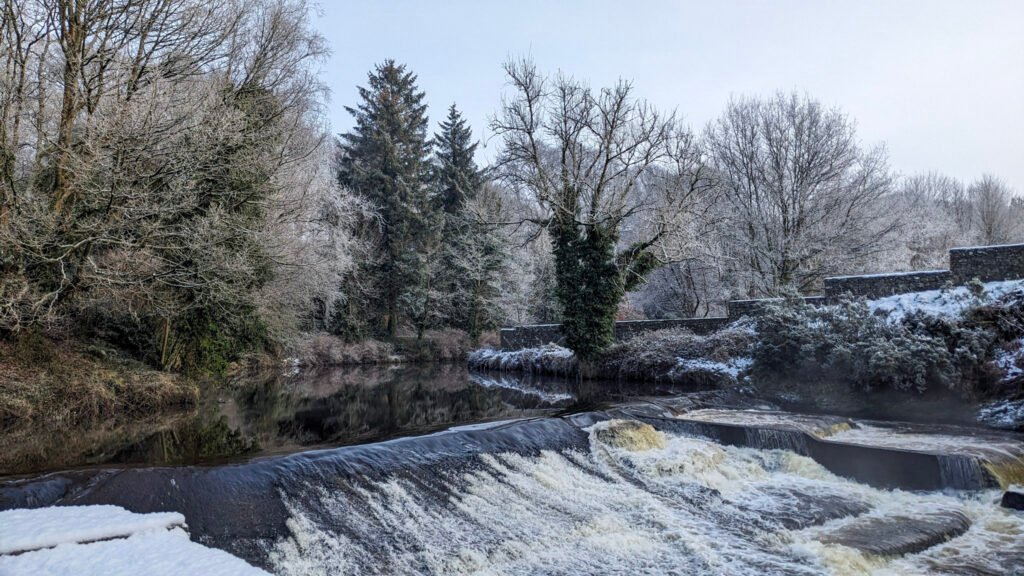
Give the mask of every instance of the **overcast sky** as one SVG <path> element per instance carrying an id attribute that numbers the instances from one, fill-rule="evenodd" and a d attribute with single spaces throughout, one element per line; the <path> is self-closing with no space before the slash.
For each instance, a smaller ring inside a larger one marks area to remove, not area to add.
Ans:
<path id="1" fill-rule="evenodd" d="M 331 90 L 330 119 L 334 133 L 351 128 L 352 120 L 342 107 L 357 102 L 356 85 L 365 85 L 367 71 L 388 57 L 406 64 L 418 75 L 420 88 L 426 91 L 433 131 L 452 101 L 464 111 L 477 137 L 487 143 L 487 119 L 496 109 L 505 84 L 500 64 L 509 57 L 531 56 L 543 71 L 559 70 L 601 87 L 621 77 L 634 81 L 637 94 L 664 108 L 677 109 L 696 130 L 718 115 L 732 95 L 768 95 L 778 90 L 806 92 L 825 103 L 841 107 L 857 121 L 862 142 L 887 144 L 893 168 L 906 175 L 933 169 L 966 180 L 992 172 L 1024 195 L 1024 0 L 904 1 L 885 0 L 811 1 L 565 1 L 407 0 L 321 1 L 322 14 L 316 21 L 334 51 L 323 72 Z M 497 140 L 483 154 L 492 156 Z"/>

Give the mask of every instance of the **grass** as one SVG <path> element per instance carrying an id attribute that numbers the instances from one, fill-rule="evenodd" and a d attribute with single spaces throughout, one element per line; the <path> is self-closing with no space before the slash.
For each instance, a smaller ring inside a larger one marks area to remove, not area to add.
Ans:
<path id="1" fill-rule="evenodd" d="M 37 334 L 31 334 L 0 342 L 0 431 L 24 424 L 72 427 L 85 425 L 104 419 L 130 419 L 150 416 L 170 407 L 194 406 L 198 399 L 198 385 L 180 376 L 155 370 L 142 363 L 125 358 L 115 351 L 99 348 L 89 348 L 66 341 L 56 341 Z"/>
<path id="2" fill-rule="evenodd" d="M 310 367 L 404 363 L 422 363 L 463 361 L 474 347 L 468 334 L 459 329 L 428 330 L 421 339 L 411 336 L 399 336 L 393 343 L 370 339 L 357 342 L 347 342 L 340 338 L 326 333 L 310 334 L 293 346 L 287 355 L 296 358 L 301 366 Z M 481 341 L 485 343 L 496 342 L 496 333 L 482 335 Z"/>

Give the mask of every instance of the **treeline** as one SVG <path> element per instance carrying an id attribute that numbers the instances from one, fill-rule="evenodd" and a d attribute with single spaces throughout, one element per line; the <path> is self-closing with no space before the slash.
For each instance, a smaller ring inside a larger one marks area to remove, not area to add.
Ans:
<path id="1" fill-rule="evenodd" d="M 414 72 L 389 59 L 374 67 L 350 108 L 355 127 L 334 138 L 324 123 L 325 90 L 317 74 L 326 56 L 326 42 L 312 28 L 305 0 L 263 0 L 213 3 L 194 0 L 9 0 L 3 4 L 0 57 L 0 331 L 4 337 L 37 332 L 110 342 L 166 369 L 219 372 L 246 349 L 283 350 L 306 332 L 330 333 L 346 340 L 420 338 L 438 329 L 468 333 L 473 340 L 504 323 L 563 322 L 570 345 L 585 358 L 608 346 L 615 317 L 675 317 L 715 313 L 727 299 L 815 291 L 829 274 L 940 267 L 949 246 L 1021 240 L 1024 205 L 1001 181 L 988 175 L 969 185 L 935 174 L 905 178 L 891 170 L 884 146 L 864 147 L 849 116 L 798 93 L 732 100 L 721 116 L 699 131 L 637 98 L 629 82 L 597 90 L 566 75 L 546 76 L 527 60 L 506 63 L 508 88 L 488 127 L 500 149 L 491 167 L 477 165 L 475 136 L 454 104 L 433 128 Z"/>

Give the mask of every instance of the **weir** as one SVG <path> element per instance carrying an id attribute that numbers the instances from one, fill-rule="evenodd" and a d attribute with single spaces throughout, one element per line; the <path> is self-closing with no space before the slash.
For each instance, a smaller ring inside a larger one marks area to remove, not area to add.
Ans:
<path id="1" fill-rule="evenodd" d="M 75 471 L 1 485 L 0 508 L 113 504 L 135 513 L 174 511 L 182 513 L 195 542 L 225 550 L 271 572 L 284 574 L 316 572 L 441 574 L 471 572 L 485 566 L 498 573 L 634 573 L 638 571 L 747 574 L 819 574 L 835 559 L 830 542 L 861 542 L 865 530 L 882 526 L 900 537 L 900 558 L 884 561 L 909 563 L 915 571 L 935 560 L 929 555 L 946 537 L 999 539 L 987 526 L 1024 526 L 1024 520 L 992 506 L 996 491 L 983 498 L 943 494 L 879 491 L 868 486 L 929 490 L 947 487 L 985 489 L 992 481 L 960 472 L 978 469 L 955 454 L 944 460 L 941 454 L 832 441 L 815 434 L 839 436 L 861 425 L 844 419 L 760 411 L 700 410 L 675 416 L 671 407 L 641 402 L 568 415 L 459 427 L 430 435 L 266 458 L 233 465 Z M 981 569 L 1019 559 L 1017 550 L 998 543 L 986 546 L 984 556 L 957 558 Z M 935 509 L 954 510 L 949 519 L 935 517 Z M 732 415 L 740 424 L 712 421 Z M 995 513 L 998 521 L 977 523 Z M 973 527 L 963 530 L 962 517 Z"/>

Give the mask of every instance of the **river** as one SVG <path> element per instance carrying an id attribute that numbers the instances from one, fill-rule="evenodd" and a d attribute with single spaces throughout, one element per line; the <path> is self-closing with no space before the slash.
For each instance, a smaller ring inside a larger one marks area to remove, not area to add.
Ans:
<path id="1" fill-rule="evenodd" d="M 950 426 L 927 426 L 787 412 L 748 394 L 681 390 L 618 384 L 580 404 L 575 382 L 469 373 L 462 367 L 442 365 L 421 368 L 344 369 L 268 377 L 208 394 L 200 409 L 132 427 L 113 426 L 74 442 L 23 436 L 5 452 L 0 508 L 62 504 L 115 504 L 136 512 L 175 511 L 184 513 L 192 539 L 226 551 L 278 574 L 1024 574 L 1024 514 L 999 507 L 1000 484 L 1012 481 L 1024 462 L 1021 436 Z"/>

